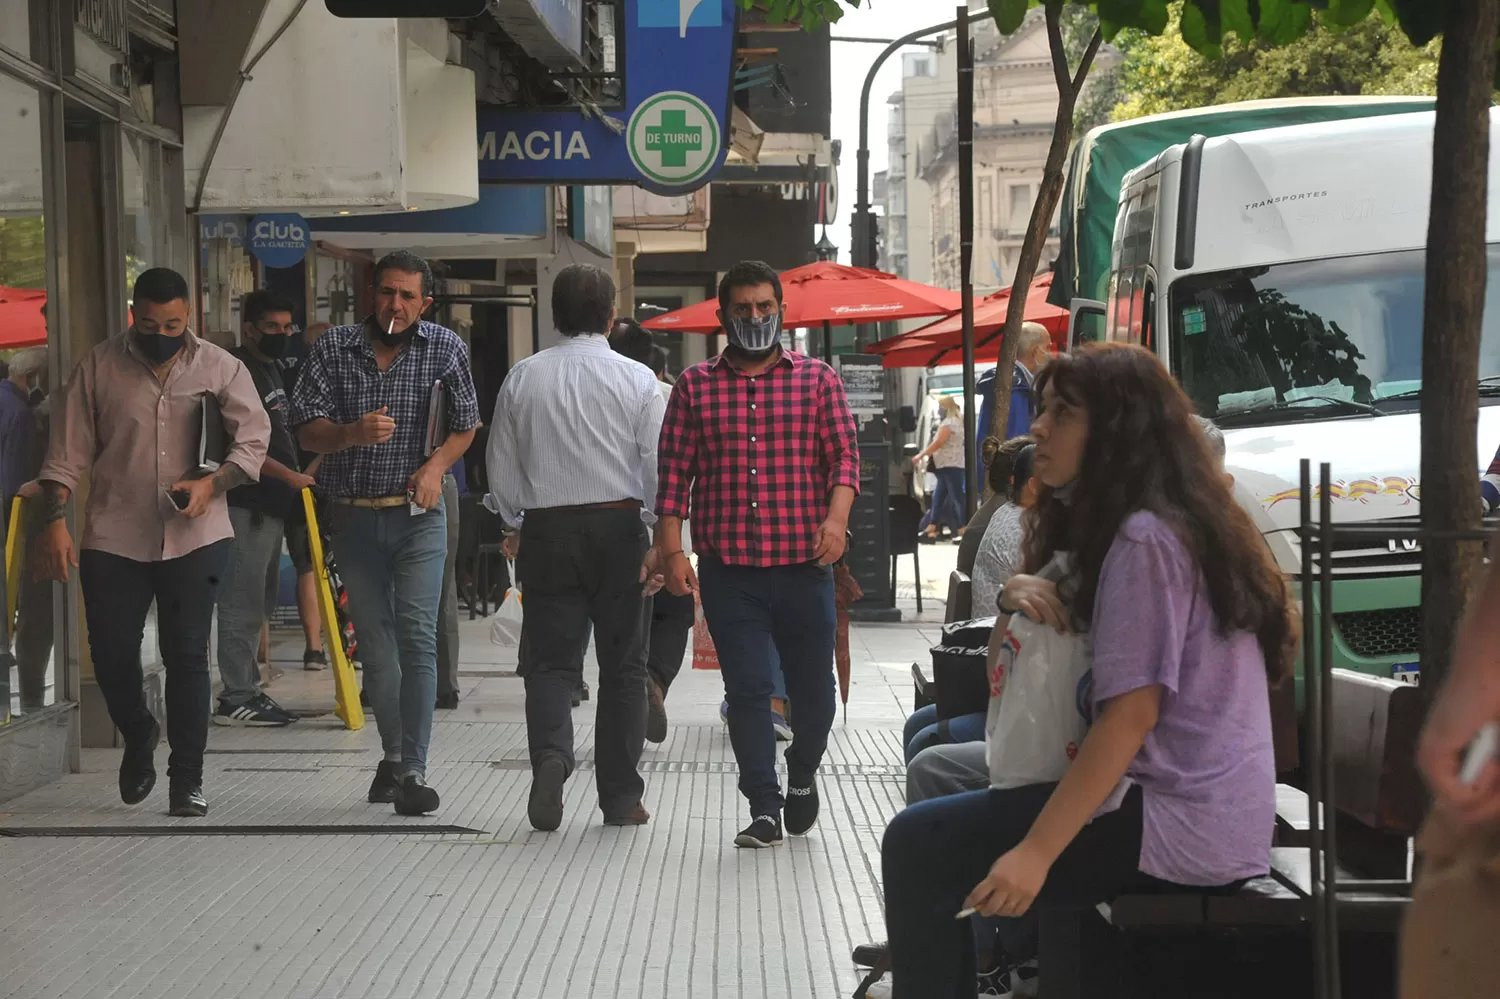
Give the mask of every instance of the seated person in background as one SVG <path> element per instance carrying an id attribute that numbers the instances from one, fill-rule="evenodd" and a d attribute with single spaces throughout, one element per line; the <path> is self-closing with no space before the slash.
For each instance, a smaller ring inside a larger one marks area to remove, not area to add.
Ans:
<path id="1" fill-rule="evenodd" d="M 981 446 L 981 467 L 986 470 L 987 495 L 967 525 L 959 545 L 956 566 L 958 572 L 972 577 L 975 559 L 984 531 L 995 512 L 1009 500 L 1005 486 L 1010 476 L 1010 464 L 1018 447 L 1002 454 L 1007 442 L 995 437 L 986 437 Z"/>
<path id="2" fill-rule="evenodd" d="M 975 616 L 988 616 L 998 612 L 998 597 L 1006 582 L 1020 570 L 1022 558 L 1023 528 L 1023 513 L 1035 504 L 1037 485 L 1032 475 L 1035 456 L 1035 448 L 1030 437 L 1020 437 L 1005 445 L 1020 443 L 1012 462 L 1012 473 L 1005 493 L 1007 501 L 996 513 L 985 530 L 972 574 L 972 608 Z"/>
<path id="3" fill-rule="evenodd" d="M 976 618 L 992 616 L 997 613 L 996 602 L 1000 588 L 1020 567 L 1022 537 L 1020 504 L 1031 480 L 1033 450 L 1030 437 L 1020 437 L 1001 445 L 989 467 L 989 486 L 996 494 L 1006 499 L 985 528 L 975 566 L 972 611 Z M 932 746 L 984 740 L 986 713 L 981 711 L 940 721 L 936 703 L 916 710 L 907 720 L 903 735 L 905 758 L 908 764 L 923 750 Z"/>
<path id="4" fill-rule="evenodd" d="M 895 999 L 967 999 L 977 994 L 973 933 L 952 915 L 969 906 L 986 916 L 1021 917 L 1034 906 L 1088 907 L 1123 894 L 1188 886 L 1209 892 L 1230 890 L 1268 871 L 1275 815 L 1275 772 L 1268 687 L 1289 669 L 1297 640 L 1286 587 L 1247 513 L 1237 503 L 1181 388 L 1149 351 L 1108 343 L 1057 360 L 1038 377 L 1042 410 L 1033 428 L 1041 496 L 1025 548 L 1027 568 L 1043 567 L 1060 549 L 1074 552 L 1072 574 L 1062 588 L 1078 593 L 1072 609 L 1062 609 L 1056 584 L 1025 575 L 1011 578 L 1001 611 L 1019 611 L 1060 629 L 1089 629 L 1093 641 L 1092 694 L 1095 721 L 1062 781 L 1005 790 L 986 789 L 923 802 L 900 813 L 887 830 L 881 851 Z"/>

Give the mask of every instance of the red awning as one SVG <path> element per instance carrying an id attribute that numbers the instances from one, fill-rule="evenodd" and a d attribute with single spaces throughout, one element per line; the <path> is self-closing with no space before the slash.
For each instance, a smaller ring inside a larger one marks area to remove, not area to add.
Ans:
<path id="1" fill-rule="evenodd" d="M 47 344 L 47 328 L 44 310 L 47 299 L 46 290 L 0 287 L 0 350 L 10 350 Z"/>

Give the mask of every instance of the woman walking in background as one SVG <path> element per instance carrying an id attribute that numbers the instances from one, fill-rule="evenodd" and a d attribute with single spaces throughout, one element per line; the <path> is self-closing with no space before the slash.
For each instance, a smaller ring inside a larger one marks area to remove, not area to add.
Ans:
<path id="1" fill-rule="evenodd" d="M 937 481 L 928 511 L 921 524 L 924 540 L 937 541 L 942 528 L 946 527 L 958 538 L 962 538 L 965 520 L 965 433 L 959 405 L 951 396 L 939 399 L 939 408 L 942 419 L 938 430 L 931 443 L 912 460 L 920 474 L 926 459 L 932 459 Z"/>

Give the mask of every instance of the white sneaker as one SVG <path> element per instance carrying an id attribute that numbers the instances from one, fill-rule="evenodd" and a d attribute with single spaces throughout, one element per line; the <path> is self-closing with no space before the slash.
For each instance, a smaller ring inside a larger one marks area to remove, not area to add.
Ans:
<path id="1" fill-rule="evenodd" d="M 892 995 L 892 983 L 890 977 L 885 977 L 870 986 L 866 992 L 867 999 L 889 999 Z"/>

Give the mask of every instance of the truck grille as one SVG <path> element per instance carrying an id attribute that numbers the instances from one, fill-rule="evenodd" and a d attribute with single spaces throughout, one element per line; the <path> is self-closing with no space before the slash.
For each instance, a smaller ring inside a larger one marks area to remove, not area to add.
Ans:
<path id="1" fill-rule="evenodd" d="M 1355 656 L 1367 659 L 1378 659 L 1403 656 L 1417 656 L 1420 649 L 1421 607 L 1401 607 L 1380 610 L 1339 613 L 1333 615 L 1335 625 L 1345 644 Z"/>

